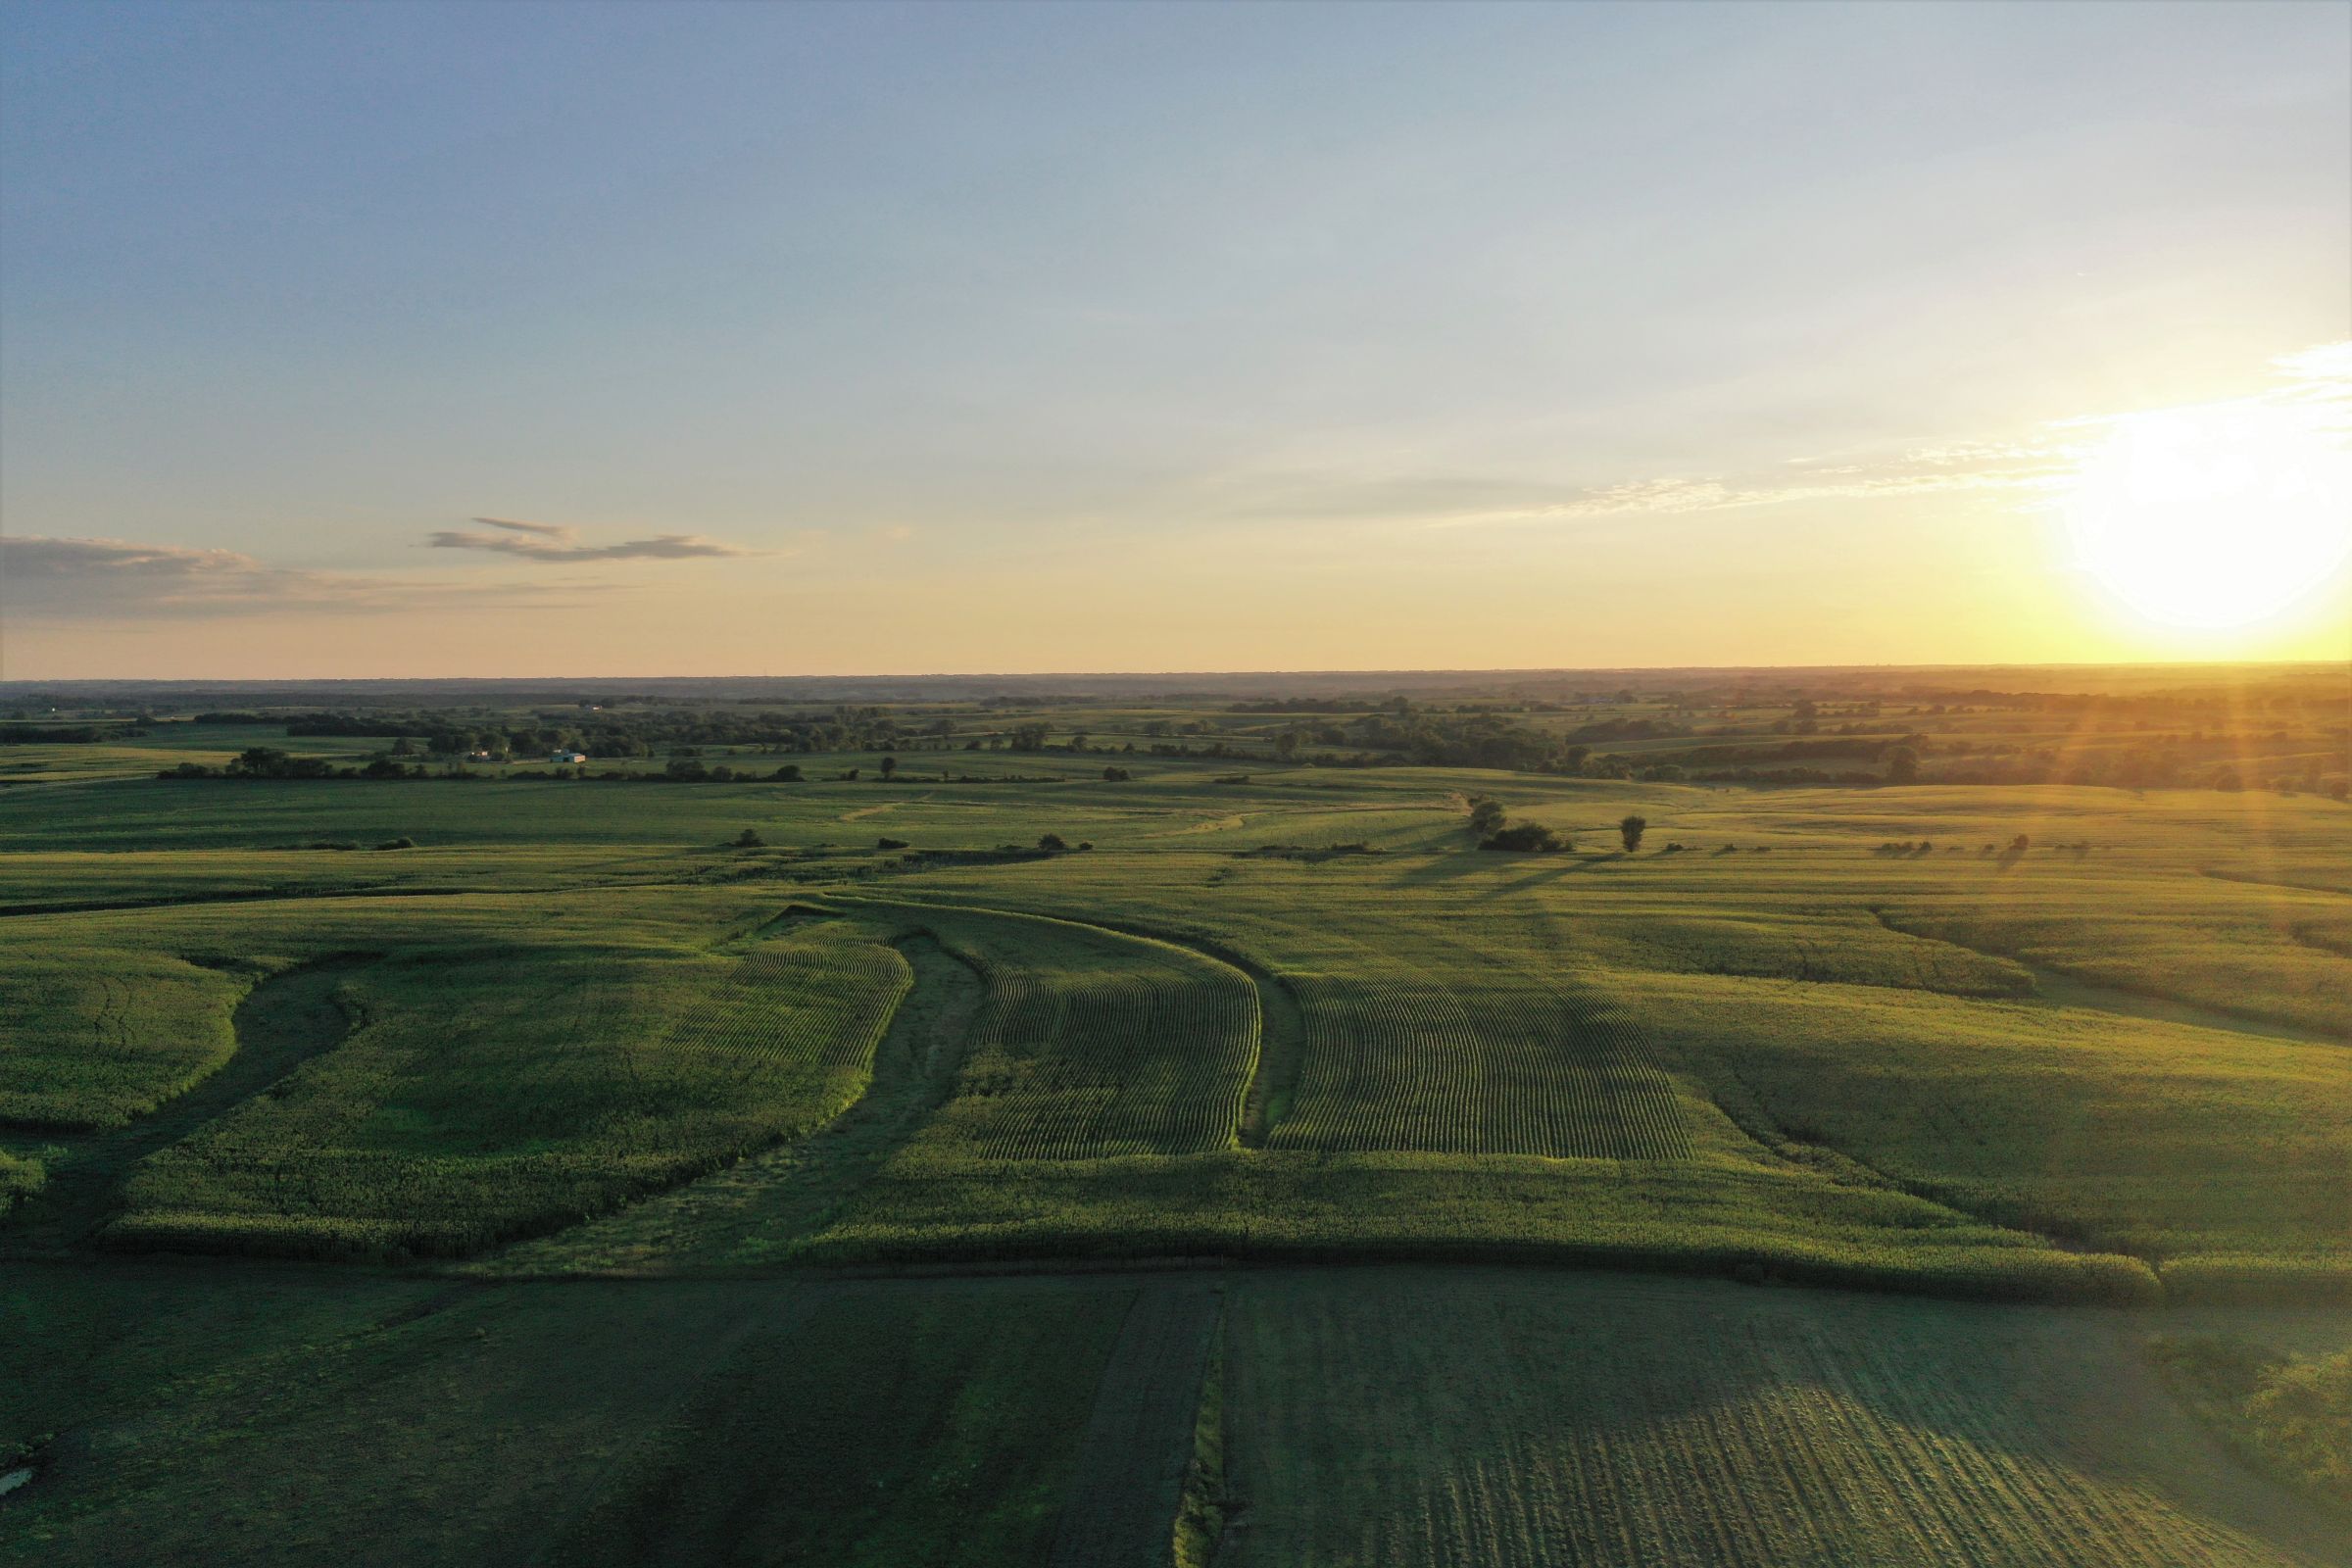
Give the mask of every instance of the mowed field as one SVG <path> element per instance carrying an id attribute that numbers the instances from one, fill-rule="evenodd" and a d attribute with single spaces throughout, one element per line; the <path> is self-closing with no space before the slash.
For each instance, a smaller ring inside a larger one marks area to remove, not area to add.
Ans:
<path id="1" fill-rule="evenodd" d="M 0 1442 L 34 1477 L 0 1501 L 0 1555 L 53 1561 L 411 1561 L 2290 1563 L 2347 1561 L 2338 1515 L 2229 1450 L 2158 1375 L 2150 1335 L 2210 1332 L 2318 1355 L 2352 1344 L 2352 810 L 2325 797 L 2047 787 L 1752 790 L 1433 768 L 1297 768 L 1137 759 L 1127 781 L 1052 754 L 965 763 L 988 780 L 839 778 L 858 758 L 824 759 L 802 785 L 54 779 L 0 791 L 0 1282 L 16 1321 Z M 1482 853 L 1466 822 L 1474 797 L 1573 837 L 1563 854 Z"/>
<path id="2" fill-rule="evenodd" d="M 1576 1273 L 1392 1268 L 986 1280 L 615 1282 L 475 1287 L 424 1280 L 119 1265 L 109 1272 L 24 1268 L 0 1285 L 14 1330 L 0 1351 L 17 1417 L 65 1427 L 37 1482 L 7 1500 L 0 1562 L 31 1564 L 793 1562 L 963 1567 L 1180 1561 L 1175 1521 L 1188 1500 L 1218 1522 L 1216 1561 L 1251 1565 L 1628 1564 L 2321 1565 L 2352 1561 L 2338 1512 L 2241 1464 L 2165 1390 L 2147 1347 L 2156 1331 L 2224 1330 L 2284 1350 L 2326 1343 L 2342 1321 L 2322 1313 L 2235 1308 L 2141 1313 L 1940 1302 Z"/>

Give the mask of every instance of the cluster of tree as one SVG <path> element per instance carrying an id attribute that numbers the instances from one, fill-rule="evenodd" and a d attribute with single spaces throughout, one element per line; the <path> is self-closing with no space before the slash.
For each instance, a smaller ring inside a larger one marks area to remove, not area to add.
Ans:
<path id="1" fill-rule="evenodd" d="M 1468 821 L 1469 829 L 1482 851 L 1536 853 L 1565 852 L 1573 847 L 1569 839 L 1545 825 L 1531 821 L 1509 823 L 1500 803 L 1482 797 L 1471 801 Z"/>
<path id="2" fill-rule="evenodd" d="M 802 782 L 803 774 L 800 764 L 785 764 L 768 771 L 724 765 L 708 766 L 693 759 L 674 760 L 660 773 L 608 770 L 592 775 L 584 769 L 528 770 L 500 774 L 477 773 L 460 766 L 437 768 L 388 758 L 375 759 L 362 765 L 337 765 L 323 759 L 294 757 L 276 748 L 250 748 L 220 768 L 190 762 L 158 771 L 162 779 L 304 780 L 308 779 L 366 780 L 517 780 L 564 778 L 616 782 L 728 783 L 733 782 Z"/>
<path id="3" fill-rule="evenodd" d="M 1569 744 L 1556 735 L 1499 713 L 1445 715 L 1409 710 L 1401 713 L 1375 713 L 1353 720 L 1345 727 L 1349 741 L 1381 760 L 1422 765 L 1553 772 L 1573 771 Z"/>
<path id="4" fill-rule="evenodd" d="M 575 749 L 597 759 L 642 758 L 709 747 L 755 748 L 770 752 L 803 752 L 946 748 L 958 731 L 951 717 L 903 718 L 882 708 L 840 706 L 827 712 L 801 714 L 718 707 L 613 712 L 583 704 L 581 711 L 533 714 L 534 722 L 515 722 L 501 716 L 463 711 L 320 712 L 297 715 L 284 721 L 289 737 L 368 737 L 423 742 L 431 753 L 458 757 L 480 751 L 499 756 Z M 257 714 L 199 715 L 213 721 L 260 721 Z"/>
<path id="5" fill-rule="evenodd" d="M 1336 858 L 1379 855 L 1386 852 L 1363 841 L 1351 841 L 1347 843 L 1319 846 L 1269 844 L 1251 850 L 1233 852 L 1236 858 L 1271 858 L 1316 863 Z"/>

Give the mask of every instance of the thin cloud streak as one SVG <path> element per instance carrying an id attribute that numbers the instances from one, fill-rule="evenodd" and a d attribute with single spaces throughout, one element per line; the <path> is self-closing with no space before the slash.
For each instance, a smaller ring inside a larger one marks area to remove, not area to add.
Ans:
<path id="1" fill-rule="evenodd" d="M 240 552 L 92 537 L 0 537 L 0 599 L 12 617 L 44 621 L 108 621 L 126 617 L 208 618 L 327 611 L 352 613 L 409 612 L 458 604 L 518 612 L 576 607 L 584 596 L 604 591 L 599 585 L 566 584 L 561 589 L 538 583 L 466 583 L 273 567 Z"/>
<path id="2" fill-rule="evenodd" d="M 575 537 L 577 531 L 569 526 L 492 516 L 478 516 L 468 519 L 473 523 L 500 529 L 565 540 Z"/>
<path id="3" fill-rule="evenodd" d="M 2178 408 L 2088 415 L 2048 422 L 2024 439 L 1961 441 L 1908 450 L 1892 458 L 1809 457 L 1785 460 L 1794 476 L 1778 475 L 1735 481 L 1716 475 L 1671 475 L 1639 479 L 1580 491 L 1552 504 L 1461 511 L 1424 518 L 1418 526 L 1431 529 L 1573 521 L 1607 517 L 1706 513 L 1805 502 L 1906 498 L 1948 492 L 2011 492 L 2022 506 L 2033 507 L 2068 484 L 2105 432 L 2138 419 L 2177 414 L 2244 410 L 2290 411 L 2309 429 L 2352 436 L 2352 341 L 2321 345 L 2274 358 L 2270 364 L 2280 384 L 2238 398 Z"/>
<path id="4" fill-rule="evenodd" d="M 675 560 L 745 557 L 761 553 L 696 534 L 664 534 L 604 546 L 572 544 L 576 531 L 558 525 L 521 522 L 511 519 L 477 518 L 471 519 L 508 532 L 483 533 L 461 530 L 436 530 L 427 539 L 428 548 L 485 552 L 546 564 L 645 560 Z"/>

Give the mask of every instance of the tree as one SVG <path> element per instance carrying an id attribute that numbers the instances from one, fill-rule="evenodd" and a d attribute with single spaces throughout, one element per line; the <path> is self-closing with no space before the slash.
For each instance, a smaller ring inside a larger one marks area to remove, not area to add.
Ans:
<path id="1" fill-rule="evenodd" d="M 757 848 L 764 846 L 764 841 L 755 828 L 745 827 L 733 841 L 734 848 Z"/>
<path id="2" fill-rule="evenodd" d="M 1102 769 L 1102 778 L 1107 782 L 1121 782 L 1130 780 L 1132 775 L 1129 769 L 1114 765 L 1108 765 Z"/>
<path id="3" fill-rule="evenodd" d="M 1469 815 L 1469 827 L 1474 836 L 1484 839 L 1500 830 L 1504 821 L 1504 808 L 1493 799 L 1482 798 L 1473 802 Z"/>
<path id="4" fill-rule="evenodd" d="M 1068 849 L 1067 842 L 1056 833 L 1047 832 L 1037 842 L 1037 848 L 1050 854 L 1060 853 Z"/>
<path id="5" fill-rule="evenodd" d="M 1620 820 L 1618 827 L 1624 851 L 1629 854 L 1637 852 L 1647 827 L 1646 819 L 1639 814 L 1629 814 Z"/>
<path id="6" fill-rule="evenodd" d="M 892 779 L 898 767 L 898 760 L 894 755 L 886 754 L 880 759 L 880 771 L 882 779 L 886 782 Z"/>
<path id="7" fill-rule="evenodd" d="M 1569 849 L 1570 845 L 1551 829 L 1540 823 L 1522 822 L 1498 829 L 1480 845 L 1481 850 L 1533 853 L 1553 852 Z"/>
<path id="8" fill-rule="evenodd" d="M 1907 785 L 1917 782 L 1919 767 L 1919 752 L 1909 745 L 1895 745 L 1884 754 L 1887 781 L 1892 784 Z"/>
<path id="9" fill-rule="evenodd" d="M 1011 732 L 1010 749 L 1015 752 L 1034 753 L 1043 750 L 1048 734 L 1048 727 L 1042 721 L 1016 725 Z"/>

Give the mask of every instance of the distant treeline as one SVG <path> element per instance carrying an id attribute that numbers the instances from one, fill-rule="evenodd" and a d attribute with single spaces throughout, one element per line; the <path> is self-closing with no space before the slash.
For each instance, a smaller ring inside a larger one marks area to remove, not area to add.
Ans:
<path id="1" fill-rule="evenodd" d="M 644 758 L 685 747 L 757 747 L 775 752 L 885 750 L 938 745 L 956 732 L 954 720 L 943 718 L 904 722 L 879 708 L 841 708 L 822 713 L 744 712 L 725 708 L 614 713 L 586 710 L 576 715 L 536 714 L 537 723 L 514 723 L 450 712 L 369 713 L 322 712 L 290 716 L 283 721 L 289 738 L 342 737 L 419 742 L 432 754 L 463 756 L 479 750 L 503 755 L 572 749 L 597 759 Z M 253 715 L 220 715 L 220 722 L 250 719 Z"/>
<path id="2" fill-rule="evenodd" d="M 135 726 L 114 725 L 34 725 L 0 723 L 0 744 L 94 744 L 145 735 L 147 731 Z"/>

